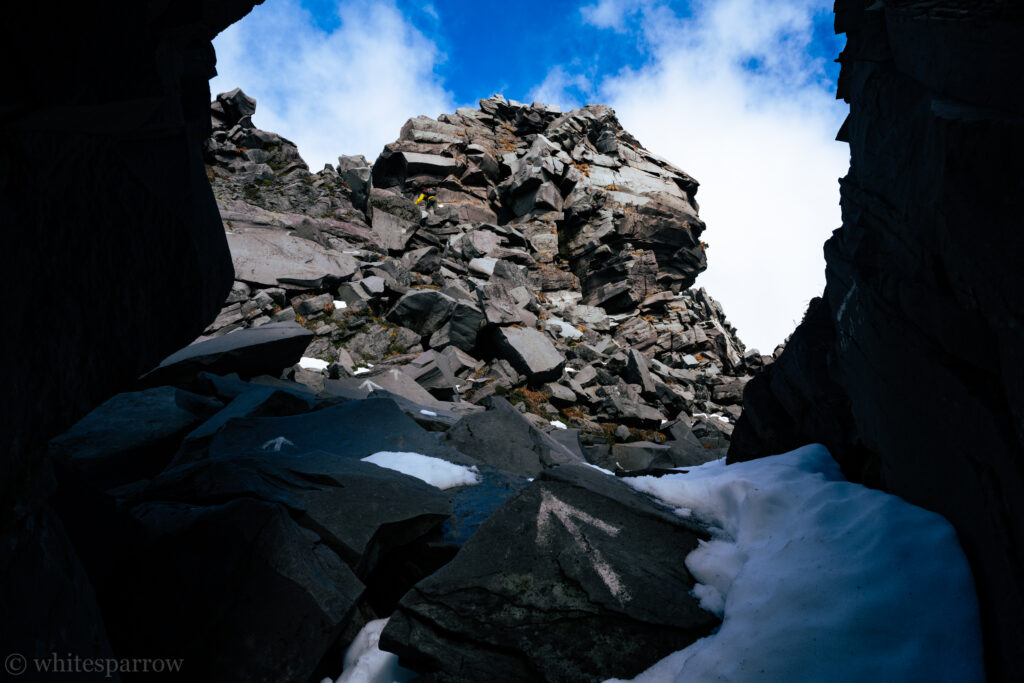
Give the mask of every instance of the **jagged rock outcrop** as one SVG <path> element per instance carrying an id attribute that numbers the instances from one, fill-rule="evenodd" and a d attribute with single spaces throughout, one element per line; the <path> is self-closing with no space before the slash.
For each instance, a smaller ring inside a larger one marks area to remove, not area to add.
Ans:
<path id="1" fill-rule="evenodd" d="M 529 106 L 496 96 L 455 114 L 411 119 L 371 168 L 361 157 L 340 157 L 338 166 L 311 173 L 290 141 L 251 126 L 256 102 L 237 89 L 213 102 L 214 133 L 205 149 L 209 172 L 232 249 L 237 281 L 219 316 L 206 332 L 214 337 L 275 321 L 296 320 L 317 335 L 305 354 L 330 364 L 328 384 L 305 372 L 294 373 L 319 391 L 330 386 L 351 393 L 367 379 L 383 389 L 383 379 L 398 369 L 440 400 L 479 403 L 495 393 L 509 397 L 548 431 L 554 419 L 582 431 L 584 451 L 600 451 L 605 441 L 678 440 L 660 426 L 679 417 L 688 424 L 705 412 L 723 426 L 737 417 L 741 389 L 749 374 L 774 359 L 746 353 L 719 306 L 703 289 L 685 290 L 705 266 L 693 179 L 641 147 L 619 124 L 608 107 L 592 106 L 566 113 L 538 104 Z M 728 442 L 729 426 L 708 430 L 702 444 L 710 459 Z M 388 388 L 421 405 L 431 403 L 409 385 Z M 249 249 L 252 244 L 291 244 L 287 249 Z M 597 457 L 614 468 L 617 461 L 603 450 Z M 306 279 L 288 273 L 308 268 L 318 264 Z M 632 428 L 613 436 L 621 422 Z M 699 460 L 691 449 L 686 462 Z"/>
<path id="2" fill-rule="evenodd" d="M 850 103 L 850 114 L 838 137 L 851 145 L 851 172 L 841 180 L 843 225 L 825 245 L 827 285 L 822 299 L 815 301 L 776 364 L 746 386 L 743 417 L 737 426 L 729 455 L 733 462 L 783 451 L 805 442 L 824 442 L 852 479 L 876 485 L 945 516 L 954 524 L 973 568 L 981 604 L 988 673 L 992 679 L 1013 680 L 1020 676 L 1016 651 L 1024 636 L 1024 403 L 1024 375 L 1016 358 L 1024 343 L 1024 283 L 1018 275 L 1024 244 L 1014 198 L 1020 196 L 1024 154 L 1024 99 L 1018 86 L 1019 37 L 1024 30 L 1024 11 L 1011 3 L 988 3 L 839 0 L 836 4 L 836 29 L 847 34 L 838 94 Z"/>
<path id="3" fill-rule="evenodd" d="M 0 427 L 0 534 L 1 612 L 0 639 L 10 651 L 40 654 L 71 651 L 83 657 L 109 655 L 90 587 L 56 517 L 45 503 L 52 489 L 46 462 L 46 441 L 192 338 L 213 319 L 231 284 L 231 262 L 202 163 L 202 143 L 210 133 L 208 79 L 215 74 L 211 38 L 247 13 L 259 0 L 200 0 L 192 3 L 130 2 L 52 7 L 27 2 L 5 8 L 5 38 L 0 49 L 6 76 L 0 99 L 0 126 L 4 140 L 0 155 L 0 224 L 11 238 L 2 255 L 4 274 L 24 288 L 6 307 L 12 327 L 4 333 L 0 352 L 6 360 Z"/>

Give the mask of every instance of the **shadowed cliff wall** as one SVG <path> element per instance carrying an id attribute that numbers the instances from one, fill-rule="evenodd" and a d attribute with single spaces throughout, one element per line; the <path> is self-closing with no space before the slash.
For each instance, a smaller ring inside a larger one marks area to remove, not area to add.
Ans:
<path id="1" fill-rule="evenodd" d="M 1019 360 L 1024 344 L 1024 282 L 1019 275 L 1024 246 L 1018 203 L 1024 192 L 1024 92 L 1020 88 L 1019 38 L 1022 30 L 1021 6 L 1003 2 L 868 2 L 840 0 L 836 4 L 836 30 L 847 34 L 838 92 L 852 107 L 838 137 L 851 145 L 851 168 L 840 182 L 843 224 L 825 245 L 827 283 L 823 298 L 815 301 L 777 364 L 746 388 L 744 410 L 729 455 L 731 461 L 752 459 L 815 440 L 829 445 L 849 477 L 890 491 L 944 515 L 954 524 L 972 564 L 980 597 L 989 676 L 1008 679 L 1016 675 L 1016 648 L 1024 639 L 1024 368 Z"/>

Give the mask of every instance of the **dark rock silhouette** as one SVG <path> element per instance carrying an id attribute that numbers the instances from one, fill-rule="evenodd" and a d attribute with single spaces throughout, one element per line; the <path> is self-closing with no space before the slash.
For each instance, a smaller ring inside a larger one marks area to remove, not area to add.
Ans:
<path id="1" fill-rule="evenodd" d="M 1024 637 L 1024 371 L 1015 359 L 1024 344 L 1024 282 L 1019 275 L 1024 240 L 1013 198 L 1020 196 L 1024 165 L 1024 96 L 1016 84 L 1020 68 L 1018 41 L 1024 26 L 1024 11 L 1010 3 L 906 2 L 873 3 L 837 1 L 836 30 L 847 33 L 838 94 L 850 103 L 850 114 L 838 137 L 851 145 L 851 172 L 841 180 L 843 225 L 825 245 L 827 284 L 823 298 L 814 302 L 776 364 L 747 386 L 743 411 L 729 454 L 730 461 L 745 460 L 815 441 L 826 444 L 850 478 L 878 486 L 947 517 L 957 529 L 975 575 L 982 612 L 988 673 L 994 680 L 1019 678 L 1016 649 Z"/>
<path id="2" fill-rule="evenodd" d="M 13 239 L 3 251 L 3 270 L 19 286 L 34 289 L 12 297 L 7 309 L 14 328 L 3 335 L 2 356 L 7 359 L 0 434 L 4 455 L 0 463 L 2 610 L 5 615 L 0 640 L 14 652 L 75 651 L 83 656 L 108 654 L 89 585 L 56 517 L 45 507 L 50 488 L 45 442 L 174 350 L 194 338 L 213 317 L 231 286 L 231 262 L 203 165 L 201 145 L 210 132 L 208 79 L 215 74 L 211 38 L 247 13 L 258 0 L 201 0 L 190 3 L 128 2 L 50 7 L 31 2 L 5 8 L 5 37 L 0 52 L 7 76 L 0 97 L 0 121 L 5 141 L 0 152 L 0 224 Z"/>

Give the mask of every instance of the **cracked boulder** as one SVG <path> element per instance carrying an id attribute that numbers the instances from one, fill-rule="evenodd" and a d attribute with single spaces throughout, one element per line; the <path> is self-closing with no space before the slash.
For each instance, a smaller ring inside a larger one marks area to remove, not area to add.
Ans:
<path id="1" fill-rule="evenodd" d="M 491 342 L 498 357 L 508 361 L 520 374 L 525 375 L 529 384 L 536 386 L 548 381 L 554 381 L 561 377 L 566 361 L 564 357 L 556 348 L 548 336 L 534 328 L 516 327 L 501 327 L 493 330 Z"/>
<path id="2" fill-rule="evenodd" d="M 658 507 L 617 480 L 588 467 L 567 465 L 548 471 L 508 501 L 484 523 L 453 561 L 416 585 L 401 600 L 381 638 L 381 648 L 399 654 L 401 664 L 441 681 L 587 681 L 633 677 L 660 659 L 711 633 L 719 619 L 701 608 L 691 593 L 695 583 L 685 566 L 685 558 L 707 534 Z"/>

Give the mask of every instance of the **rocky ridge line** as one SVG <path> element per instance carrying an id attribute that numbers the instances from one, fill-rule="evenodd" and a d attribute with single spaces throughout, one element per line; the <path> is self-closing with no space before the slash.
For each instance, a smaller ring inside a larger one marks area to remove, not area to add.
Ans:
<path id="1" fill-rule="evenodd" d="M 609 107 L 590 106 L 564 114 L 551 107 L 508 102 L 498 95 L 454 114 L 411 119 L 371 168 L 362 157 L 340 157 L 338 165 L 311 174 L 292 142 L 251 126 L 256 103 L 238 90 L 220 95 L 213 106 L 214 132 L 207 146 L 208 169 L 232 247 L 237 279 L 232 295 L 207 333 L 214 336 L 275 321 L 297 320 L 317 335 L 305 355 L 331 363 L 324 377 L 371 379 L 400 367 L 439 399 L 478 403 L 494 393 L 512 398 L 548 430 L 553 419 L 580 430 L 588 446 L 600 451 L 606 443 L 620 442 L 598 458 L 605 466 L 629 469 L 690 463 L 716 453 L 664 457 L 665 442 L 681 451 L 677 434 L 694 428 L 704 450 L 726 447 L 744 382 L 773 358 L 746 352 L 718 304 L 702 289 L 685 289 L 706 266 L 693 179 L 649 152 L 621 128 Z M 299 368 L 291 376 L 322 391 L 323 377 Z M 414 204 L 424 191 L 437 199 Z M 622 441 L 645 443 L 625 450 Z"/>

